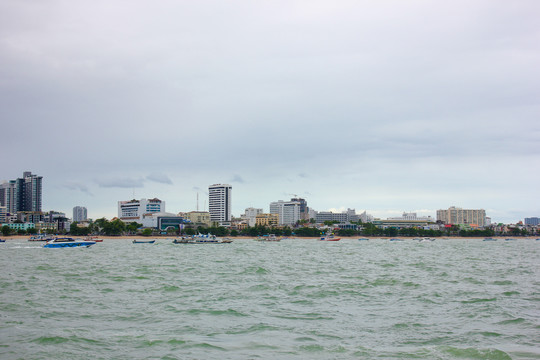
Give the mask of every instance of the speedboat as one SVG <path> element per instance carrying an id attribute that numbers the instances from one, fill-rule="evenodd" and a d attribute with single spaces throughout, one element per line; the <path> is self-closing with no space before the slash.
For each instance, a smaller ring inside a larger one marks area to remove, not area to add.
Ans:
<path id="1" fill-rule="evenodd" d="M 390 239 L 389 240 L 389 241 L 394 242 L 400 242 L 405 240 L 398 238 L 392 238 Z"/>
<path id="2" fill-rule="evenodd" d="M 497 241 L 497 239 L 489 237 L 485 238 L 484 237 L 483 241 Z"/>
<path id="3" fill-rule="evenodd" d="M 79 239 L 75 239 L 68 237 L 60 237 L 51 240 L 46 243 L 43 247 L 46 248 L 53 248 L 76 247 L 90 247 L 90 246 L 95 244 L 97 242 L 91 241 L 84 241 Z"/>
<path id="4" fill-rule="evenodd" d="M 342 239 L 340 238 L 336 238 L 334 234 L 328 234 L 330 235 L 325 235 L 320 238 L 320 241 L 338 241 Z"/>

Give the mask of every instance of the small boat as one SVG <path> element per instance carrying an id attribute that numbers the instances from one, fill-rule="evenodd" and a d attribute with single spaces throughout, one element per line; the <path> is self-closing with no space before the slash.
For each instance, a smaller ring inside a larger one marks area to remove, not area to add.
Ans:
<path id="1" fill-rule="evenodd" d="M 102 242 L 103 242 L 103 239 L 101 239 L 96 236 L 88 236 L 84 239 L 87 241 Z"/>
<path id="2" fill-rule="evenodd" d="M 359 238 L 358 241 L 369 241 L 369 238 Z"/>
<path id="3" fill-rule="evenodd" d="M 44 235 L 45 234 L 40 234 L 38 235 L 32 236 L 27 240 L 30 241 L 50 241 L 56 239 L 52 236 Z"/>
<path id="4" fill-rule="evenodd" d="M 273 242 L 277 242 L 281 241 L 281 238 L 276 236 L 275 234 L 270 234 L 268 235 L 260 236 L 255 239 L 257 241 Z"/>
<path id="5" fill-rule="evenodd" d="M 489 237 L 485 238 L 484 237 L 483 241 L 497 241 L 497 239 Z"/>
<path id="6" fill-rule="evenodd" d="M 505 241 L 516 241 L 516 239 L 512 238 L 506 238 Z"/>
<path id="7" fill-rule="evenodd" d="M 419 241 L 420 243 L 425 242 L 431 242 L 436 240 L 433 238 L 425 237 L 427 238 L 421 238 Z"/>
<path id="8" fill-rule="evenodd" d="M 388 240 L 392 242 L 397 242 L 404 241 L 403 239 L 397 238 L 392 238 Z"/>
<path id="9" fill-rule="evenodd" d="M 137 244 L 151 244 L 155 243 L 156 240 L 133 240 L 132 243 Z"/>
<path id="10" fill-rule="evenodd" d="M 7 241 L 4 239 L 0 239 L 0 243 L 3 243 Z"/>
<path id="11" fill-rule="evenodd" d="M 74 239 L 69 237 L 59 237 L 48 241 L 43 247 L 46 248 L 54 248 L 77 247 L 90 247 L 90 246 L 95 244 L 95 242 L 93 241 L 86 241 L 78 239 Z"/>
<path id="12" fill-rule="evenodd" d="M 338 241 L 342 239 L 340 238 L 336 238 L 334 234 L 329 234 L 322 236 L 320 239 L 320 241 Z"/>

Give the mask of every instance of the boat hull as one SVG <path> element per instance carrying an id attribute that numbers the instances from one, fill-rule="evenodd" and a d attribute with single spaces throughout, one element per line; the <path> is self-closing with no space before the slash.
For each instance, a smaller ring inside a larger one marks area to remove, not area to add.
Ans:
<path id="1" fill-rule="evenodd" d="M 72 247 L 70 248 L 77 247 L 89 247 L 95 244 L 95 242 L 86 241 L 83 241 L 79 242 L 74 242 L 54 243 L 48 243 L 43 246 L 45 248 L 65 248 Z"/>

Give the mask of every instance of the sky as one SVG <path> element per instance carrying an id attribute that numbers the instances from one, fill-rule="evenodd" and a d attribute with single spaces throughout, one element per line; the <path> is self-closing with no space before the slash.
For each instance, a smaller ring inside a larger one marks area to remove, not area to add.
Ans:
<path id="1" fill-rule="evenodd" d="M 266 0 L 257 1 L 99 0 L 87 2 L 64 0 L 0 0 L 0 180 L 17 179 L 25 170 L 43 176 L 43 210 L 63 211 L 70 217 L 74 206 L 86 206 L 90 218 L 117 216 L 117 201 L 156 197 L 165 201 L 167 213 L 207 209 L 208 185 L 224 182 L 233 186 L 232 213 L 238 217 L 248 206 L 268 210 L 270 202 L 300 196 L 316 211 L 355 209 L 382 218 L 398 216 L 404 211 L 436 217 L 436 210 L 454 206 L 470 209 L 484 209 L 493 222 L 515 223 L 525 217 L 540 216 L 540 21 L 539 0 L 374 1 Z"/>

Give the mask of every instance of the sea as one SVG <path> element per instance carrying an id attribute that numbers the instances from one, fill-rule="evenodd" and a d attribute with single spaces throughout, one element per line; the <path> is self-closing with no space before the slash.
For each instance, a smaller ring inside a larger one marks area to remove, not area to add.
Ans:
<path id="1" fill-rule="evenodd" d="M 249 239 L 236 239 L 230 244 L 173 244 L 170 239 L 158 238 L 155 244 L 134 244 L 128 239 L 108 239 L 89 248 L 44 249 L 40 243 L 12 239 L 0 245 L 0 359 L 486 359 L 540 359 L 540 240 L 522 238 L 512 241 L 483 241 L 479 239 L 438 239 L 433 242 L 343 239 L 337 242 L 323 242 L 316 239 L 285 239 L 280 242 L 260 242 Z"/>

